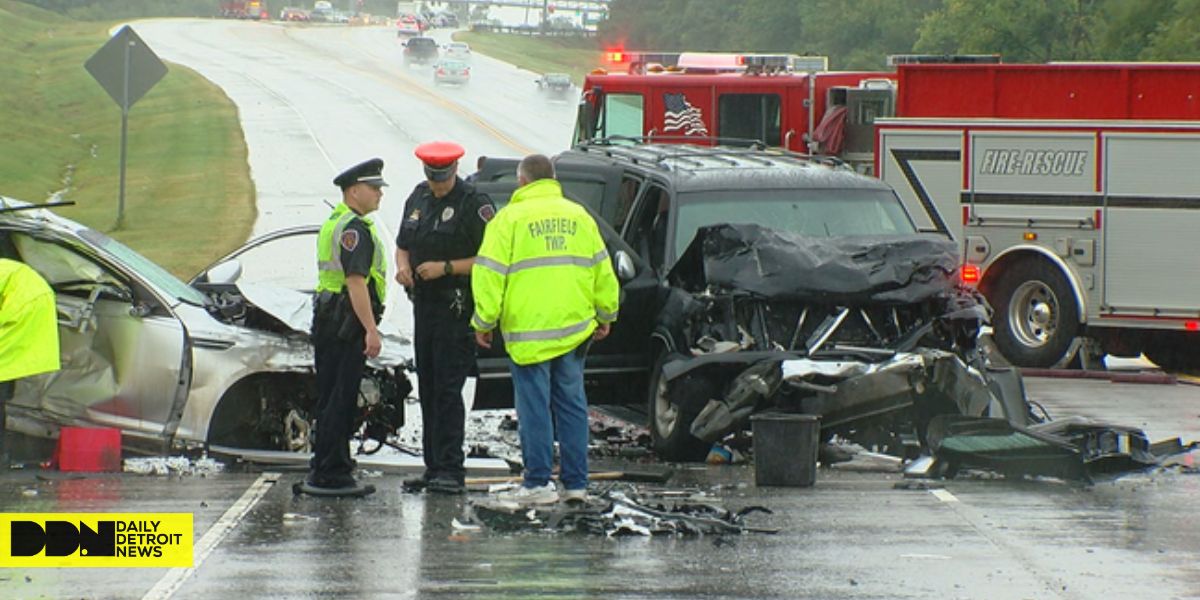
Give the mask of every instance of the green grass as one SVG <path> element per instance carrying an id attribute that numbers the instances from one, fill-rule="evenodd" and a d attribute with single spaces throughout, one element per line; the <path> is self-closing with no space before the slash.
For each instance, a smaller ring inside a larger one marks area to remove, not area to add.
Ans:
<path id="1" fill-rule="evenodd" d="M 453 40 L 469 43 L 472 50 L 512 64 L 520 68 L 539 73 L 562 72 L 568 73 L 576 84 L 582 84 L 584 76 L 593 69 L 601 65 L 602 52 L 594 38 L 540 37 L 512 34 L 464 31 L 453 34 Z"/>
<path id="2" fill-rule="evenodd" d="M 55 209 L 57 213 L 110 234 L 178 275 L 188 276 L 247 239 L 256 214 L 253 182 L 249 178 L 247 151 L 234 105 L 220 89 L 185 67 L 168 63 L 168 74 L 129 111 L 124 224 L 116 229 L 119 188 L 120 109 L 82 66 L 107 40 L 111 23 L 78 22 L 11 0 L 0 0 L 0 82 L 0 145 L 0 194 L 37 203 L 57 191 L 77 205 Z"/>

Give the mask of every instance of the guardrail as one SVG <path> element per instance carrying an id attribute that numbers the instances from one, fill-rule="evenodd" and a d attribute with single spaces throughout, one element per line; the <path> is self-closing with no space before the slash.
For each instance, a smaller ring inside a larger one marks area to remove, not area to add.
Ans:
<path id="1" fill-rule="evenodd" d="M 470 29 L 474 32 L 496 33 L 518 35 L 545 37 L 572 37 L 591 38 L 597 35 L 597 31 L 582 29 L 559 29 L 549 28 L 543 29 L 530 25 L 508 26 L 477 23 L 471 25 Z"/>

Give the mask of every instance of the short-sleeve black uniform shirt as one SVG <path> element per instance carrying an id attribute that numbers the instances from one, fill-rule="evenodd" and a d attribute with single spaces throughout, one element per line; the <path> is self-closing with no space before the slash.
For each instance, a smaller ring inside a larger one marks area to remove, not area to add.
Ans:
<path id="1" fill-rule="evenodd" d="M 402 220 L 396 240 L 397 247 L 409 251 L 410 266 L 413 270 L 422 263 L 432 261 L 439 262 L 476 256 L 483 239 L 484 228 L 496 212 L 493 203 L 486 194 L 477 193 L 473 186 L 456 177 L 455 185 L 447 196 L 436 200 L 426 181 L 418 184 L 406 201 Z M 456 287 L 470 290 L 469 273 L 428 281 L 415 280 L 416 289 L 438 290 Z"/>
<path id="2" fill-rule="evenodd" d="M 345 227 L 338 242 L 342 267 L 345 275 L 358 274 L 368 279 L 368 288 L 373 305 L 381 305 L 375 286 L 370 283 L 370 271 L 373 261 L 375 250 L 374 240 L 367 225 L 360 217 L 356 216 L 350 220 Z"/>

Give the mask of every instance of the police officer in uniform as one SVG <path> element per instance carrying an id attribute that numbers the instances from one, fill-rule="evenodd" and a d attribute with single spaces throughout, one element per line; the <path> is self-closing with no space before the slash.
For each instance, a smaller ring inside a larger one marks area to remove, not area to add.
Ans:
<path id="1" fill-rule="evenodd" d="M 386 290 L 386 263 L 384 247 L 372 221 L 366 215 L 378 209 L 386 184 L 382 177 L 383 160 L 375 158 L 356 165 L 339 174 L 332 182 L 342 190 L 342 200 L 323 225 L 318 238 L 318 282 L 312 331 L 318 392 L 316 439 L 308 478 L 300 491 L 324 495 L 362 495 L 374 491 L 373 486 L 360 486 L 351 475 L 355 465 L 350 456 L 349 445 L 365 361 L 380 354 L 381 340 L 377 325 L 382 313 Z"/>
<path id="2" fill-rule="evenodd" d="M 475 346 L 469 321 L 473 312 L 470 275 L 486 224 L 496 212 L 490 199 L 457 176 L 458 160 L 465 150 L 454 142 L 432 142 L 420 145 L 414 153 L 424 164 L 426 181 L 417 185 L 406 201 L 396 243 L 397 281 L 408 290 L 414 305 L 415 353 L 422 415 L 425 470 L 423 477 L 404 481 L 409 490 L 425 488 L 433 492 L 455 494 L 464 493 L 464 407 L 461 387 L 475 368 Z"/>

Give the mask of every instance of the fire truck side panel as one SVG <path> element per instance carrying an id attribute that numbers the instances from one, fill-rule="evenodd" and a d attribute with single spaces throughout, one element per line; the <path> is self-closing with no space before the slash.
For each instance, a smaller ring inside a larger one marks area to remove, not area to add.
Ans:
<path id="1" fill-rule="evenodd" d="M 1194 274 L 1200 214 L 1200 124 L 1183 122 L 888 119 L 878 122 L 877 161 L 883 179 L 894 186 L 920 224 L 923 205 L 916 190 L 924 190 L 949 227 L 962 240 L 965 261 L 982 267 L 980 287 L 997 309 L 997 342 L 1017 353 L 1025 366 L 1050 366 L 1067 353 L 1066 337 L 1079 332 L 1099 340 L 1105 352 L 1126 356 L 1144 352 L 1161 365 L 1175 367 L 1198 364 L 1183 333 L 1200 327 L 1200 282 Z M 963 206 L 969 217 L 956 233 L 951 212 Z M 967 140 L 961 159 L 954 161 L 955 140 Z M 962 206 L 945 200 L 954 184 Z"/>
<path id="2" fill-rule="evenodd" d="M 880 127 L 879 131 L 877 176 L 894 188 L 908 210 L 918 228 L 923 231 L 947 233 L 957 240 L 962 240 L 961 196 L 962 188 L 962 131 L 955 129 L 892 129 Z"/>
<path id="3" fill-rule="evenodd" d="M 812 75 L 797 73 L 770 75 L 719 74 L 705 75 L 675 73 L 647 75 L 589 75 L 585 80 L 584 95 L 599 88 L 606 97 L 639 95 L 643 98 L 644 118 L 642 131 L 636 133 L 612 126 L 616 120 L 607 121 L 608 127 L 589 136 L 584 132 L 577 133 L 577 143 L 584 137 L 600 137 L 617 134 L 654 136 L 656 142 L 685 142 L 689 140 L 663 138 L 680 136 L 737 138 L 762 140 L 768 145 L 801 152 L 808 152 L 807 140 L 810 127 L 819 123 L 829 103 L 830 88 L 858 86 L 863 80 L 893 78 L 894 74 L 873 72 L 824 72 Z M 602 104 L 607 109 L 610 102 L 606 99 Z M 867 144 L 869 152 L 869 135 L 864 135 Z M 810 81 L 816 82 L 810 94 Z M 814 108 L 810 119 L 810 104 Z"/>
<path id="4" fill-rule="evenodd" d="M 909 118 L 929 117 L 937 118 L 1080 119 L 1200 119 L 1200 64 L 1097 64 L 954 64 L 922 64 L 900 65 L 898 71 L 897 115 Z"/>
<path id="5" fill-rule="evenodd" d="M 1200 70 L 1193 69 L 1184 73 L 1173 69 L 1134 70 L 1130 74 L 1133 101 L 1130 117 L 1134 119 L 1159 120 L 1170 120 L 1177 119 L 1200 120 L 1200 74 Z"/>
<path id="6" fill-rule="evenodd" d="M 1200 278 L 1195 277 L 1197 249 L 1194 245 L 1200 228 L 1200 133 L 1111 133 L 1104 136 L 1105 184 L 1108 195 L 1104 218 L 1106 241 L 1103 306 L 1108 313 L 1118 316 L 1161 316 L 1196 317 L 1200 308 Z"/>

